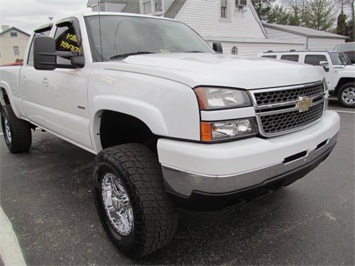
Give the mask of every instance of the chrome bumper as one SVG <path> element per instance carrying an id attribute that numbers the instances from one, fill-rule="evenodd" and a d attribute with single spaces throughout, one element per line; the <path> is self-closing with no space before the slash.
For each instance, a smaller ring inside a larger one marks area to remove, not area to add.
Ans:
<path id="1" fill-rule="evenodd" d="M 294 174 L 295 170 L 312 166 L 312 162 L 320 164 L 318 158 L 325 158 L 329 154 L 336 143 L 337 139 L 337 135 L 334 135 L 333 137 L 317 144 L 315 150 L 306 150 L 283 159 L 282 163 L 277 164 L 236 175 L 214 176 L 216 175 L 202 175 L 168 167 L 163 165 L 162 168 L 166 189 L 168 192 L 179 195 L 183 197 L 189 197 L 194 191 L 212 194 L 222 194 L 251 188 L 272 180 L 287 176 L 287 173 Z"/>

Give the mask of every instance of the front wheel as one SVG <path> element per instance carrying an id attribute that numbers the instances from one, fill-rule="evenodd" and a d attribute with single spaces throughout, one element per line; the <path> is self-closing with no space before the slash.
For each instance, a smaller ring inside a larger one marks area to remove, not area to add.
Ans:
<path id="1" fill-rule="evenodd" d="M 147 255 L 162 247 L 170 242 L 175 232 L 177 225 L 177 215 L 174 207 L 164 190 L 164 185 L 160 166 L 156 154 L 152 152 L 144 146 L 139 144 L 127 144 L 109 148 L 104 150 L 98 154 L 95 160 L 95 167 L 93 179 L 93 193 L 97 210 L 104 228 L 108 236 L 118 249 L 126 255 L 133 258 L 139 258 Z"/>
<path id="2" fill-rule="evenodd" d="M 337 96 L 339 101 L 343 106 L 348 107 L 355 107 L 355 84 L 354 82 L 350 82 L 345 84 L 339 89 L 338 94 Z"/>
<path id="3" fill-rule="evenodd" d="M 31 128 L 29 123 L 21 119 L 17 118 L 10 105 L 4 105 L 1 109 L 1 123 L 2 129 L 4 136 L 5 142 L 9 150 L 13 153 L 18 153 L 25 152 L 29 150 L 31 146 L 32 140 Z"/>

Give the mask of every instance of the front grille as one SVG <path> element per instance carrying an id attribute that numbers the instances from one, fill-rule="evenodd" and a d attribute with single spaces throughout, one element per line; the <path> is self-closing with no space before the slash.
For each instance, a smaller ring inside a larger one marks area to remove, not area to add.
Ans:
<path id="1" fill-rule="evenodd" d="M 314 97 L 320 95 L 324 94 L 324 88 L 322 83 L 318 84 L 317 84 L 300 88 L 296 88 L 283 90 L 269 91 L 257 93 L 254 94 L 256 101 L 257 105 L 266 105 L 278 103 L 289 102 L 297 100 L 300 96 Z"/>
<path id="2" fill-rule="evenodd" d="M 311 84 L 282 88 L 260 90 L 252 91 L 253 100 L 256 111 L 259 130 L 260 134 L 266 137 L 270 137 L 285 134 L 308 126 L 314 123 L 322 117 L 325 107 L 326 94 L 323 83 L 313 83 Z M 301 101 L 306 98 L 312 98 L 312 104 L 308 110 L 302 106 Z"/>
<path id="3" fill-rule="evenodd" d="M 261 116 L 260 118 L 262 125 L 264 134 L 273 134 L 292 130 L 301 127 L 303 127 L 318 120 L 322 115 L 324 106 L 324 102 L 315 106 L 311 107 L 308 111 L 304 112 L 294 111 L 292 112 L 282 113 L 271 115 Z"/>

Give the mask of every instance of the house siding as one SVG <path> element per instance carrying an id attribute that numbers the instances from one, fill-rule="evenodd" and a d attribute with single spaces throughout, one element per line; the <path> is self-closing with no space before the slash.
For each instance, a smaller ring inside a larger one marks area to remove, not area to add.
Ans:
<path id="1" fill-rule="evenodd" d="M 305 43 L 303 49 L 314 50 L 330 50 L 332 49 L 338 44 L 344 43 L 346 41 L 344 39 L 338 38 L 324 37 L 320 38 L 309 36 L 309 37 L 298 34 L 286 32 L 281 30 L 273 29 L 266 27 L 267 34 L 269 39 L 273 39 L 289 41 L 301 42 Z"/>
<path id="2" fill-rule="evenodd" d="M 23 33 L 16 30 L 11 30 L 7 32 L 0 35 L 0 65 L 9 64 L 9 63 L 13 63 L 18 59 L 23 60 L 29 37 L 28 35 L 23 34 Z M 19 48 L 19 55 L 14 55 L 14 46 L 18 46 Z M 15 32 L 17 33 L 17 37 L 11 37 L 11 32 Z"/>
<path id="3" fill-rule="evenodd" d="M 288 43 L 270 43 L 266 42 L 258 43 L 248 42 L 250 41 L 242 42 L 243 41 L 228 42 L 222 41 L 224 42 L 221 42 L 223 49 L 223 53 L 227 55 L 231 55 L 232 48 L 235 46 L 238 48 L 238 55 L 247 56 L 257 56 L 259 53 L 268 51 L 269 50 L 282 50 L 287 51 L 292 49 L 301 50 L 303 49 L 303 44 L 299 43 L 298 44 Z M 212 44 L 212 41 L 208 43 Z"/>
<path id="4" fill-rule="evenodd" d="M 220 19 L 220 1 L 189 0 L 180 11 L 176 17 L 177 20 L 184 22 L 198 32 L 203 37 L 208 35 L 212 36 L 229 37 L 241 37 L 248 38 L 265 39 L 265 36 L 261 28 L 256 19 L 253 15 L 249 7 L 245 7 L 243 12 L 234 7 L 235 0 L 228 0 L 228 11 L 229 19 Z"/>
<path id="5" fill-rule="evenodd" d="M 311 50 L 332 50 L 336 45 L 344 43 L 346 41 L 339 39 L 334 39 L 316 38 L 309 38 L 308 41 L 308 49 Z"/>

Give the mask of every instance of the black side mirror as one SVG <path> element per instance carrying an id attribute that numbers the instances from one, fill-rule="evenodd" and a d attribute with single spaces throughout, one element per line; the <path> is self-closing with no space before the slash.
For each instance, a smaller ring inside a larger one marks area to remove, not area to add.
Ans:
<path id="1" fill-rule="evenodd" d="M 220 42 L 214 42 L 213 45 L 213 49 L 216 53 L 223 54 L 223 50 L 222 46 Z"/>
<path id="2" fill-rule="evenodd" d="M 34 68 L 38 70 L 54 70 L 56 67 L 56 50 L 55 41 L 53 38 L 47 37 L 38 37 L 34 39 Z"/>
<path id="3" fill-rule="evenodd" d="M 34 39 L 34 68 L 38 70 L 53 70 L 57 68 L 63 68 L 74 69 L 80 67 L 85 67 L 85 60 L 84 56 L 80 56 L 78 52 L 72 51 L 66 52 L 68 51 L 56 51 L 56 46 L 55 39 L 48 37 L 38 37 Z M 71 60 L 71 64 L 65 65 L 57 64 L 57 55 Z"/>
<path id="4" fill-rule="evenodd" d="M 320 61 L 319 65 L 322 66 L 325 71 L 325 72 L 329 72 L 329 63 L 326 61 Z"/>

